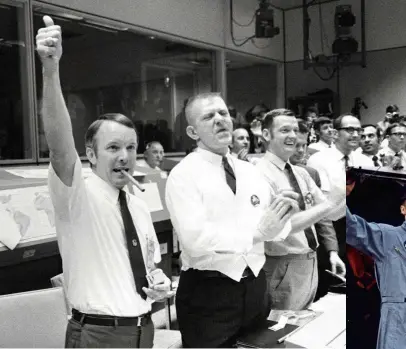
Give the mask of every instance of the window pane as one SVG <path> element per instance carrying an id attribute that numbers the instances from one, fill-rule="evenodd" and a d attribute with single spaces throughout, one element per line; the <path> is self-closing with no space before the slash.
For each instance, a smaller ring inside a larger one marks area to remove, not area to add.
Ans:
<path id="1" fill-rule="evenodd" d="M 276 74 L 277 68 L 275 64 L 265 63 L 261 60 L 232 53 L 227 53 L 227 100 L 229 105 L 235 108 L 236 112 L 236 127 L 243 126 L 251 122 L 250 110 L 256 106 L 263 105 L 271 109 L 276 108 L 277 86 L 277 79 Z"/>
<path id="2" fill-rule="evenodd" d="M 146 144 L 154 140 L 162 142 L 165 152 L 184 152 L 190 143 L 186 137 L 184 117 L 182 113 L 184 99 L 198 92 L 212 91 L 212 52 L 136 33 L 108 28 L 101 23 L 90 25 L 83 20 L 70 19 L 53 16 L 56 24 L 61 25 L 63 33 L 63 54 L 60 69 L 62 87 L 72 122 L 76 148 L 81 156 L 85 155 L 84 135 L 88 126 L 102 114 L 112 112 L 121 113 L 131 118 L 136 125 L 139 135 L 138 154 L 143 153 Z M 43 132 L 42 122 L 39 121 L 40 156 L 45 158 L 49 155 Z M 42 82 L 40 61 L 36 58 L 37 93 L 40 100 L 42 93 Z M 34 25 L 35 33 L 41 26 L 44 9 L 40 9 L 41 13 L 34 11 Z"/>
<path id="3" fill-rule="evenodd" d="M 0 0 L 0 111 L 0 160 L 28 159 L 33 158 L 30 128 L 30 118 L 28 104 L 27 60 L 25 36 L 24 8 L 11 6 L 5 4 Z"/>

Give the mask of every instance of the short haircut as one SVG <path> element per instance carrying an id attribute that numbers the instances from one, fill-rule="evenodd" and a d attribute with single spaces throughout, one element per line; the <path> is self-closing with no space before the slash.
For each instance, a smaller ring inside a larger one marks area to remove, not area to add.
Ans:
<path id="1" fill-rule="evenodd" d="M 339 116 L 335 119 L 333 121 L 333 128 L 337 130 L 341 128 L 342 124 L 342 121 L 344 117 L 350 116 L 356 118 L 353 114 L 349 113 L 346 113 Z"/>
<path id="2" fill-rule="evenodd" d="M 385 137 L 388 136 L 390 136 L 392 134 L 392 130 L 397 127 L 402 127 L 406 128 L 406 124 L 404 123 L 392 123 L 394 124 L 390 124 L 387 128 L 385 132 Z"/>
<path id="3" fill-rule="evenodd" d="M 364 124 L 360 127 L 362 127 L 362 129 L 364 129 L 368 127 L 372 127 L 375 128 L 377 137 L 380 138 L 382 137 L 382 132 L 381 127 L 380 129 L 377 125 L 373 124 Z"/>
<path id="4" fill-rule="evenodd" d="M 399 112 L 399 110 L 398 106 L 394 104 L 395 105 L 390 105 L 386 107 L 386 113 L 390 113 Z"/>
<path id="5" fill-rule="evenodd" d="M 298 119 L 299 133 L 302 134 L 307 134 L 309 133 L 309 129 L 305 121 L 301 120 Z"/>
<path id="6" fill-rule="evenodd" d="M 320 131 L 321 127 L 322 126 L 326 124 L 333 124 L 333 120 L 330 119 L 330 118 L 322 116 L 322 117 L 317 118 L 314 122 L 313 126 L 315 130 Z"/>
<path id="7" fill-rule="evenodd" d="M 262 122 L 262 129 L 269 129 L 272 127 L 274 118 L 278 116 L 290 116 L 295 117 L 295 113 L 291 110 L 282 108 L 278 109 L 275 109 L 270 111 L 265 114 L 263 119 Z"/>
<path id="8" fill-rule="evenodd" d="M 102 124 L 106 121 L 111 121 L 133 129 L 137 133 L 136 128 L 134 124 L 129 118 L 122 114 L 118 113 L 109 113 L 101 115 L 96 121 L 91 124 L 86 132 L 85 137 L 85 146 L 94 150 L 97 155 L 97 145 L 96 136 Z"/>
<path id="9" fill-rule="evenodd" d="M 190 97 L 187 101 L 185 107 L 185 114 L 188 125 L 191 125 L 192 115 L 190 114 L 190 110 L 194 103 L 201 100 L 216 98 L 222 98 L 221 94 L 218 92 L 208 92 L 206 93 L 201 93 Z"/>

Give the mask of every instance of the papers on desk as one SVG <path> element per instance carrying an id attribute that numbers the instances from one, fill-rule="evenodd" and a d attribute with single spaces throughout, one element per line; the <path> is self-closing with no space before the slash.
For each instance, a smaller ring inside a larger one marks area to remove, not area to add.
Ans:
<path id="1" fill-rule="evenodd" d="M 163 210 L 162 202 L 161 199 L 157 183 L 142 183 L 142 185 L 145 190 L 144 192 L 137 190 L 134 191 L 134 195 L 138 197 L 143 200 L 147 204 L 150 211 L 150 212 L 154 212 Z"/>
<path id="2" fill-rule="evenodd" d="M 345 348 L 345 342 L 342 343 L 345 337 L 346 323 L 346 296 L 341 294 L 334 294 L 330 293 L 312 305 L 311 310 L 324 312 L 323 313 L 287 339 L 288 342 L 292 344 L 307 348 L 325 348 L 338 349 Z"/>

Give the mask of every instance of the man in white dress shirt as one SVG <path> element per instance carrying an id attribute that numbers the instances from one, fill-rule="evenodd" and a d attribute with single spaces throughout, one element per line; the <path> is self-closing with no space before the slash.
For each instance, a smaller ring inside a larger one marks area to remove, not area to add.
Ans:
<path id="1" fill-rule="evenodd" d="M 333 125 L 339 134 L 334 148 L 325 149 L 312 155 L 309 159 L 307 165 L 316 169 L 319 173 L 321 181 L 321 188 L 324 193 L 329 193 L 334 185 L 336 185 L 344 187 L 346 182 L 346 167 L 355 167 L 374 168 L 373 161 L 366 156 L 358 152 L 354 151 L 359 146 L 360 136 L 362 132 L 360 121 L 355 117 L 349 114 L 344 114 L 335 119 Z M 345 218 L 334 222 L 334 227 L 336 231 L 339 244 L 339 254 L 342 259 L 345 257 Z"/>
<path id="2" fill-rule="evenodd" d="M 232 121 L 224 101 L 218 93 L 208 93 L 192 97 L 185 108 L 188 122 L 187 134 L 197 142 L 198 148 L 182 160 L 172 171 L 168 178 L 166 190 L 166 201 L 173 225 L 177 232 L 182 250 L 182 268 L 176 302 L 178 320 L 184 347 L 230 347 L 234 345 L 240 330 L 265 319 L 268 311 L 266 303 L 266 283 L 263 271 L 264 257 L 263 240 L 286 236 L 290 231 L 291 206 L 297 206 L 296 202 L 288 197 L 279 196 L 270 204 L 271 199 L 265 183 L 253 165 L 245 161 L 238 160 L 230 155 L 228 147 L 231 143 Z"/>
<path id="3" fill-rule="evenodd" d="M 62 55 L 62 42 L 61 28 L 55 25 L 49 16 L 44 16 L 45 27 L 39 30 L 36 38 L 37 48 L 43 67 L 43 119 L 45 132 L 50 151 L 49 188 L 51 198 L 55 211 L 55 222 L 59 247 L 63 264 L 63 271 L 68 300 L 73 309 L 66 333 L 66 347 L 153 347 L 154 328 L 150 316 L 151 300 L 160 300 L 167 295 L 171 281 L 154 265 L 160 261 L 159 246 L 147 204 L 122 190 L 129 180 L 121 171 L 133 171 L 136 159 L 137 137 L 134 126 L 128 118 L 120 114 L 106 114 L 92 124 L 86 133 L 86 153 L 91 165 L 93 173 L 85 180 L 82 175 L 82 165 L 75 148 L 71 122 L 61 89 L 59 74 L 59 61 Z M 162 277 L 148 284 L 146 275 L 154 269 Z"/>
<path id="4" fill-rule="evenodd" d="M 340 217 L 335 214 L 334 209 L 329 212 L 317 209 L 325 204 L 326 198 L 305 169 L 290 163 L 289 158 L 294 153 L 299 129 L 298 122 L 293 112 L 287 109 L 275 109 L 266 114 L 262 123 L 263 137 L 267 144 L 267 153 L 257 162 L 257 167 L 265 177 L 271 189 L 276 192 L 285 189 L 292 190 L 299 194 L 302 202 L 299 206 L 308 219 L 308 225 L 301 231 L 295 234 L 291 234 L 283 241 L 275 241 L 265 242 L 266 262 L 264 268 L 267 277 L 269 294 L 272 309 L 287 310 L 302 310 L 308 308 L 314 300 L 318 286 L 317 257 L 318 238 L 313 224 L 320 222 L 325 218 L 336 219 Z M 338 248 L 334 230 L 321 229 L 322 238 L 330 240 L 332 233 L 336 243 L 325 246 L 328 250 L 333 271 L 345 275 L 345 266 L 337 254 Z M 343 189 L 341 199 L 336 203 L 344 205 L 345 197 Z"/>

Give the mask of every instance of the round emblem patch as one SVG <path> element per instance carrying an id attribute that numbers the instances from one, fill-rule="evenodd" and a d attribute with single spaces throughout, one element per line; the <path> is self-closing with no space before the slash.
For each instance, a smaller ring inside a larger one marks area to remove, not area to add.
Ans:
<path id="1" fill-rule="evenodd" d="M 311 193 L 310 192 L 308 193 L 304 196 L 304 200 L 306 204 L 312 206 L 314 203 L 314 199 Z"/>
<path id="2" fill-rule="evenodd" d="M 257 197 L 259 196 L 253 195 L 251 197 L 251 204 L 255 207 L 259 205 L 260 203 L 260 199 Z"/>

